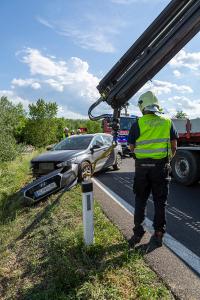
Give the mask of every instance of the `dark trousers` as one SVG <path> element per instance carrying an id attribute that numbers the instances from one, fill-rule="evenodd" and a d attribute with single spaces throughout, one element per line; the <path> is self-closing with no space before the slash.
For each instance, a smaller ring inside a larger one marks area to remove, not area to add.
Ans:
<path id="1" fill-rule="evenodd" d="M 155 163 L 153 160 L 136 160 L 136 166 L 133 190 L 135 194 L 135 198 L 134 231 L 139 234 L 144 231 L 142 224 L 145 218 L 145 210 L 148 198 L 151 192 L 153 197 L 154 207 L 154 215 L 153 226 L 155 231 L 160 231 L 164 233 L 166 224 L 165 209 L 166 204 L 168 195 L 170 178 L 169 177 L 169 164 L 167 164 L 165 160 L 160 160 Z"/>

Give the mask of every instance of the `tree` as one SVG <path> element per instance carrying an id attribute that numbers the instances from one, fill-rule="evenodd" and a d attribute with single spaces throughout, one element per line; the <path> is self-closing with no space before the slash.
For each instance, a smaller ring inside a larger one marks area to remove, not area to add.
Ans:
<path id="1" fill-rule="evenodd" d="M 89 134 L 90 133 L 95 133 L 102 132 L 101 122 L 99 121 L 94 121 L 88 120 L 86 122 L 86 126 Z"/>
<path id="2" fill-rule="evenodd" d="M 43 147 L 50 144 L 55 143 L 58 141 L 57 136 L 57 129 L 56 118 L 58 107 L 56 103 L 57 102 L 46 102 L 42 99 L 40 99 L 34 104 L 30 104 L 29 107 L 29 116 L 30 116 L 27 122 L 24 132 L 24 137 L 26 142 L 33 145 L 37 147 Z"/>
<path id="3" fill-rule="evenodd" d="M 19 126 L 21 118 L 24 117 L 25 117 L 25 113 L 21 104 L 14 105 L 14 104 L 5 97 L 4 96 L 0 98 L 0 109 L 1 113 L 0 118 L 0 123 L 4 128 L 7 132 L 14 133 L 14 130 Z"/>
<path id="4" fill-rule="evenodd" d="M 181 119 L 185 119 L 188 118 L 187 114 L 182 111 L 177 111 L 177 114 L 176 112 L 175 118 Z"/>
<path id="5" fill-rule="evenodd" d="M 25 113 L 21 104 L 14 105 L 12 102 L 7 99 L 7 97 L 1 97 L 0 100 L 0 113 L 1 111 L 0 118 L 0 161 L 6 161 L 14 159 L 16 156 L 18 151 L 18 147 L 16 141 L 16 137 L 20 135 L 24 125 L 25 115 Z"/>
<path id="6" fill-rule="evenodd" d="M 66 121 L 63 117 L 61 118 L 56 118 L 55 120 L 57 129 L 56 130 L 56 137 L 57 141 L 59 141 L 63 138 L 64 128 L 67 127 L 68 127 L 66 123 Z"/>
<path id="7" fill-rule="evenodd" d="M 14 136 L 17 142 L 17 143 L 21 143 L 25 141 L 24 140 L 23 132 L 27 122 L 26 113 L 24 109 L 22 104 L 20 102 L 16 107 L 17 119 L 17 123 L 14 127 Z"/>
<path id="8" fill-rule="evenodd" d="M 55 118 L 57 114 L 58 108 L 58 106 L 56 102 L 46 102 L 42 99 L 38 99 L 36 103 L 37 104 L 30 104 L 29 107 L 29 114 L 31 119 L 34 120 L 39 120 Z"/>

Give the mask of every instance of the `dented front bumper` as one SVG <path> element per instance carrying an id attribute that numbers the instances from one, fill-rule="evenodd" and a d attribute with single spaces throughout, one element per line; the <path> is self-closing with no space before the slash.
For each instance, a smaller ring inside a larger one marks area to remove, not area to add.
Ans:
<path id="1" fill-rule="evenodd" d="M 78 168 L 78 164 L 71 164 L 71 167 L 66 170 L 66 168 L 61 168 L 51 172 L 50 173 L 39 178 L 35 180 L 23 188 L 21 191 L 23 195 L 24 200 L 27 200 L 31 202 L 36 202 L 52 194 L 57 192 L 63 188 L 67 190 L 69 189 L 77 183 Z"/>

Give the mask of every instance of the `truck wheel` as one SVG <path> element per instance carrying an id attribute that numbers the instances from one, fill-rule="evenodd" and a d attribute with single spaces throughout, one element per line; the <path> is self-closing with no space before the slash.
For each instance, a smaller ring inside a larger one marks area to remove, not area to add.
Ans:
<path id="1" fill-rule="evenodd" d="M 114 170 L 120 170 L 122 161 L 122 158 L 120 154 L 119 153 L 116 155 L 116 159 L 114 164 L 113 167 Z"/>
<path id="2" fill-rule="evenodd" d="M 200 175 L 199 174 L 199 168 L 200 170 L 199 162 L 200 162 L 199 158 L 197 154 L 190 151 L 182 150 L 178 150 L 175 156 L 172 161 L 171 165 L 172 169 L 172 174 L 176 181 L 181 183 L 186 186 L 189 186 L 193 184 L 198 181 Z"/>

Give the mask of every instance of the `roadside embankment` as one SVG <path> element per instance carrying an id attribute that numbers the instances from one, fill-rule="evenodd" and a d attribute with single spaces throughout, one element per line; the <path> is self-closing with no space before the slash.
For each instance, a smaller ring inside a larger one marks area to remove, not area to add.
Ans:
<path id="1" fill-rule="evenodd" d="M 1 171 L 0 182 L 0 207 L 1 211 L 0 230 L 0 296 L 1 300 L 10 299 L 63 299 L 164 299 L 173 299 L 172 295 L 153 271 L 148 267 L 139 253 L 128 250 L 127 242 L 117 228 L 106 217 L 97 203 L 95 203 L 95 244 L 86 248 L 83 243 L 81 188 L 78 186 L 69 192 L 56 194 L 31 207 L 23 207 L 18 191 L 30 178 L 28 166 L 31 155 L 22 159 L 18 159 Z"/>

